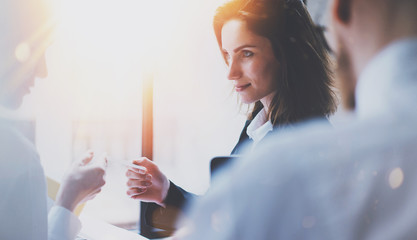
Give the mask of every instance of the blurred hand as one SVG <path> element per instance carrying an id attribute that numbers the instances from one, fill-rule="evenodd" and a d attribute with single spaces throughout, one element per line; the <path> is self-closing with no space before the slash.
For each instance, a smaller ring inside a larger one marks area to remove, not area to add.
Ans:
<path id="1" fill-rule="evenodd" d="M 94 158 L 94 152 L 89 152 L 82 160 L 73 164 L 64 177 L 56 199 L 56 205 L 64 207 L 71 211 L 72 211 L 80 204 L 94 198 L 101 190 L 101 188 L 105 183 L 104 177 L 107 164 L 107 160 L 104 156 L 100 158 Z"/>
<path id="2" fill-rule="evenodd" d="M 134 199 L 139 199 L 146 202 L 154 202 L 162 206 L 164 206 L 163 202 L 167 195 L 169 189 L 170 183 L 166 176 L 160 171 L 157 165 L 153 162 L 146 158 L 141 158 L 141 159 L 133 161 L 133 164 L 144 167 L 145 169 L 130 168 L 126 173 L 126 175 L 128 178 L 127 185 L 129 188 L 127 192 L 127 195 Z"/>

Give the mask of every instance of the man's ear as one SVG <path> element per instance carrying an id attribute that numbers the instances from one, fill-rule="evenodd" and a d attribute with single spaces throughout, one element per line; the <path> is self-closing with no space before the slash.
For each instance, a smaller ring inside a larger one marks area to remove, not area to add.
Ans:
<path id="1" fill-rule="evenodd" d="M 352 5 L 352 0 L 334 0 L 332 10 L 333 18 L 343 24 L 347 24 L 350 20 L 351 19 Z"/>

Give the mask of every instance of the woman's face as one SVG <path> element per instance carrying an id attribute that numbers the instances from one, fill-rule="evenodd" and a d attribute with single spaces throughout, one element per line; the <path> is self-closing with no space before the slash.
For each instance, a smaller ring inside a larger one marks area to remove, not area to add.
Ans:
<path id="1" fill-rule="evenodd" d="M 47 75 L 47 70 L 45 58 L 45 54 L 46 48 L 50 45 L 51 35 L 53 28 L 50 24 L 53 20 L 51 2 L 44 0 L 3 0 L 0 4 L 0 15 L 9 21 L 0 22 L 0 32 L 9 29 L 13 29 L 13 31 L 0 41 L 0 105 L 7 108 L 14 109 L 18 108 L 22 103 L 24 96 L 28 94 L 35 83 L 35 78 L 45 78 Z"/>
<path id="2" fill-rule="evenodd" d="M 236 90 L 244 103 L 252 103 L 259 100 L 268 108 L 271 100 L 276 91 L 277 85 L 277 80 L 280 70 L 280 65 L 274 54 L 270 41 L 266 38 L 255 34 L 248 29 L 247 24 L 243 21 L 234 19 L 227 22 L 223 25 L 221 34 L 222 50 L 229 68 L 228 79 L 233 81 Z"/>
<path id="3" fill-rule="evenodd" d="M 0 105 L 10 109 L 14 109 L 18 108 L 21 104 L 25 96 L 30 93 L 31 89 L 35 84 L 35 78 L 43 78 L 47 77 L 48 73 L 46 63 L 45 54 L 45 50 L 42 48 L 33 48 L 39 56 L 28 56 L 27 59 L 22 60 L 18 59 L 14 60 L 14 65 L 9 69 L 0 69 L 0 77 L 3 77 L 0 80 Z"/>

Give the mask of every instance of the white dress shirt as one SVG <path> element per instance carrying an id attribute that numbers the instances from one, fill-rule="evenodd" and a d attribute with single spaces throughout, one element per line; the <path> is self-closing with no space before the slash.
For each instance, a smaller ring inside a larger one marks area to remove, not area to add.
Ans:
<path id="1" fill-rule="evenodd" d="M 246 131 L 249 138 L 253 140 L 252 148 L 253 150 L 256 146 L 268 133 L 269 132 L 273 130 L 273 127 L 272 123 L 268 120 L 268 118 L 267 114 L 264 107 L 255 117 L 248 126 Z"/>
<path id="2" fill-rule="evenodd" d="M 80 222 L 74 214 L 65 208 L 56 206 L 52 207 L 48 217 L 47 206 L 47 196 L 45 176 L 36 150 L 32 143 L 16 130 L 12 127 L 10 122 L 4 119 L 0 119 L 0 240 L 70 240 L 74 239 L 80 230 L 81 226 Z"/>
<path id="3" fill-rule="evenodd" d="M 311 122 L 287 132 L 274 135 L 247 157 L 235 163 L 225 174 L 216 179 L 212 187 L 201 202 L 197 202 L 193 208 L 191 222 L 188 229 L 193 233 L 184 239 L 214 239 L 218 240 L 233 239 L 245 240 L 262 239 L 310 239 L 331 240 L 366 239 L 371 240 L 416 239 L 417 235 L 417 79 L 417 39 L 408 39 L 390 45 L 371 61 L 359 78 L 356 95 L 357 118 L 349 124 L 333 130 L 326 124 Z"/>

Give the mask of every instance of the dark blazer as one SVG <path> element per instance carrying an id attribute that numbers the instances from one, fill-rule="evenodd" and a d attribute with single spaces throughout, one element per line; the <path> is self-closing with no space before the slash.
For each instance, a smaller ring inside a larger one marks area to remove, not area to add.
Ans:
<path id="1" fill-rule="evenodd" d="M 164 208 L 154 203 L 141 203 L 140 227 L 141 235 L 150 238 L 158 238 L 170 236 L 176 229 L 177 220 L 184 214 L 184 207 L 190 200 L 199 197 L 196 195 L 188 192 L 171 182 L 167 197 L 165 200 L 166 208 Z M 241 133 L 238 141 L 231 153 L 233 155 L 242 155 L 247 147 L 252 141 L 249 137 L 246 132 L 251 120 L 247 120 Z M 274 127 L 273 131 L 268 133 L 261 142 L 265 140 L 272 132 L 276 132 L 281 127 Z M 330 125 L 326 117 L 321 117 L 314 119 L 324 120 Z M 259 111 L 252 113 L 254 117 Z"/>
<path id="2" fill-rule="evenodd" d="M 170 180 L 170 187 L 166 198 L 164 202 L 166 207 L 162 207 L 155 203 L 151 203 L 141 202 L 140 227 L 140 234 L 148 238 L 158 238 L 170 236 L 176 229 L 177 220 L 184 214 L 184 208 L 185 204 L 198 196 L 186 191 L 172 182 Z M 238 141 L 231 153 L 233 155 L 243 154 L 244 146 L 246 146 L 250 140 L 246 132 L 248 126 L 251 122 L 249 119 L 245 124 Z"/>

